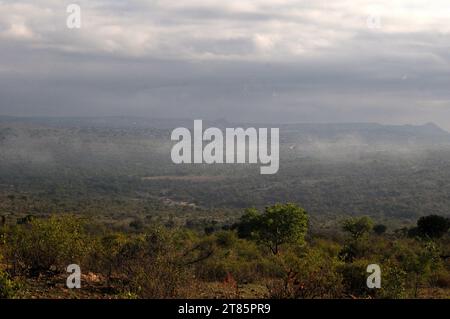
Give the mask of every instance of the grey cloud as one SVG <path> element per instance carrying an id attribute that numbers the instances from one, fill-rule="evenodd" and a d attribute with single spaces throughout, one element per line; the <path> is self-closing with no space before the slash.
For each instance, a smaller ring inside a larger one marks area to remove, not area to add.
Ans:
<path id="1" fill-rule="evenodd" d="M 103 1 L 81 1 L 86 27 L 73 32 L 64 27 L 65 12 L 64 3 L 46 0 L 39 6 L 30 1 L 0 2 L 0 16 L 0 114 L 11 115 L 69 116 L 104 115 L 130 115 L 164 117 L 223 118 L 246 121 L 311 122 L 343 122 L 422 123 L 432 121 L 450 130 L 450 113 L 448 33 L 445 25 L 433 25 L 434 11 L 414 25 L 415 20 L 388 8 L 399 5 L 401 1 L 386 2 L 383 13 L 388 17 L 380 30 L 370 30 L 365 24 L 367 13 L 366 6 L 350 6 L 348 1 L 325 2 L 309 1 L 304 2 L 260 0 L 252 2 L 232 1 L 224 3 L 193 1 Z M 410 32 L 406 27 L 404 20 L 415 26 Z M 427 6 L 426 1 L 418 1 L 418 7 Z"/>

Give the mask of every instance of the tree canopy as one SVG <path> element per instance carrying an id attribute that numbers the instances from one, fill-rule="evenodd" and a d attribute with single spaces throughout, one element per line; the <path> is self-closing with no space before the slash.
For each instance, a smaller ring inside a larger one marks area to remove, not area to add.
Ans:
<path id="1" fill-rule="evenodd" d="M 447 233 L 450 227 L 450 219 L 441 216 L 435 215 L 425 216 L 420 218 L 417 222 L 417 231 L 419 236 L 423 237 L 436 238 L 440 238 Z"/>
<path id="2" fill-rule="evenodd" d="M 357 240 L 365 235 L 371 231 L 373 227 L 373 222 L 369 217 L 365 216 L 357 218 L 351 218 L 344 221 L 343 226 L 343 230 L 348 233 L 349 233 L 352 238 L 356 240 Z"/>
<path id="3" fill-rule="evenodd" d="M 238 226 L 238 233 L 240 237 L 248 237 L 256 239 L 259 243 L 263 244 L 270 248 L 274 254 L 278 254 L 280 245 L 287 243 L 295 243 L 302 244 L 307 231 L 308 221 L 308 217 L 306 211 L 297 205 L 292 203 L 286 204 L 276 204 L 265 209 L 264 213 L 260 214 L 257 209 L 248 209 L 242 217 Z"/>

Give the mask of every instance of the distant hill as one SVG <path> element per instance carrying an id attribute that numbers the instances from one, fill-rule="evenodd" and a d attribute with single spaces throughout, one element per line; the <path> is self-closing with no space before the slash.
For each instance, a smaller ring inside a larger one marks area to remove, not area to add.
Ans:
<path id="1" fill-rule="evenodd" d="M 334 140 L 349 137 L 358 138 L 363 142 L 368 144 L 377 143 L 375 144 L 384 143 L 388 144 L 405 143 L 431 144 L 440 143 L 450 143 L 450 134 L 433 123 L 429 123 L 422 125 L 383 125 L 375 123 L 351 123 L 331 124 L 300 124 L 286 125 L 282 126 L 281 130 L 286 137 L 288 142 L 301 141 L 305 142 L 316 139 Z"/>
<path id="2" fill-rule="evenodd" d="M 360 144 L 374 145 L 385 144 L 419 145 L 426 144 L 450 144 L 450 133 L 433 123 L 429 123 L 422 125 L 385 125 L 374 123 L 307 123 L 289 124 L 251 123 L 235 123 L 224 120 L 205 121 L 204 128 L 213 126 L 221 128 L 230 127 L 280 127 L 280 142 L 305 144 L 318 141 L 334 142 L 347 140 L 351 143 L 356 141 Z M 116 116 L 112 117 L 12 117 L 0 116 L 0 124 L 23 124 L 58 127 L 99 128 L 122 129 L 144 129 L 149 128 L 163 130 L 171 130 L 177 127 L 192 127 L 194 119 L 177 119 Z"/>

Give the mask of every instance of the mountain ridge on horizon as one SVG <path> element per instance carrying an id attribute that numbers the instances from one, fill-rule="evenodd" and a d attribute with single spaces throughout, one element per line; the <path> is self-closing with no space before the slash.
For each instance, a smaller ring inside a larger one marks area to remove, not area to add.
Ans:
<path id="1" fill-rule="evenodd" d="M 162 117 L 116 116 L 20 116 L 0 115 L 0 123 L 9 122 L 23 122 L 37 124 L 77 124 L 118 125 L 140 126 L 151 123 L 163 126 L 169 125 L 169 123 L 190 123 L 197 119 L 193 118 L 180 118 Z M 218 119 L 203 119 L 203 122 L 209 125 L 220 124 L 217 126 L 222 126 L 228 124 L 238 126 L 268 127 L 272 126 L 289 127 L 299 127 L 297 126 L 308 127 L 314 126 L 323 127 L 357 127 L 355 128 L 370 127 L 399 128 L 427 128 L 436 132 L 445 133 L 450 135 L 450 132 L 433 122 L 429 121 L 422 124 L 390 124 L 368 121 L 340 122 L 268 122 L 260 121 L 254 122 L 242 121 L 237 121 L 220 118 Z"/>

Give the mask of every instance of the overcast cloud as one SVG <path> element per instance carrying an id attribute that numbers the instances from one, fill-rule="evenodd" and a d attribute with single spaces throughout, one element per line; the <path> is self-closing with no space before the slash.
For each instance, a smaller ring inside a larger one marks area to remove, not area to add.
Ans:
<path id="1" fill-rule="evenodd" d="M 169 0 L 9 1 L 0 1 L 0 115 L 41 116 L 84 116 L 123 115 L 212 119 L 223 118 L 242 121 L 307 122 L 367 122 L 419 124 L 432 121 L 450 130 L 450 5 L 447 1 L 403 0 L 361 1 L 339 0 L 332 1 L 256 0 L 249 1 Z M 80 4 L 82 11 L 82 28 L 78 30 L 66 28 L 66 6 L 71 3 Z"/>

